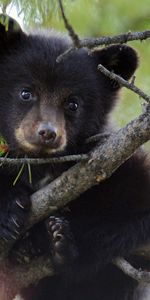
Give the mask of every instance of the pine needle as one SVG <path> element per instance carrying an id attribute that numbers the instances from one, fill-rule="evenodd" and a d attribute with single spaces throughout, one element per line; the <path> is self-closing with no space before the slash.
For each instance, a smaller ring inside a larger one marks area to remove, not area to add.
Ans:
<path id="1" fill-rule="evenodd" d="M 28 171 L 28 173 L 29 183 L 32 184 L 32 174 L 31 167 L 30 163 L 27 163 Z"/>
<path id="2" fill-rule="evenodd" d="M 23 172 L 25 165 L 25 163 L 23 164 L 22 165 L 13 183 L 13 186 L 15 186 L 20 177 Z"/>

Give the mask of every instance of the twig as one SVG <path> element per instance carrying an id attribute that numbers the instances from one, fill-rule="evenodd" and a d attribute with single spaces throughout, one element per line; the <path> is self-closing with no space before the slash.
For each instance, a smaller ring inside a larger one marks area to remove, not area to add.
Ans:
<path id="1" fill-rule="evenodd" d="M 56 62 L 59 63 L 67 58 L 68 56 L 69 55 L 77 49 L 73 47 L 71 47 L 57 57 Z"/>
<path id="2" fill-rule="evenodd" d="M 90 49 L 96 47 L 100 46 L 104 46 L 112 44 L 126 43 L 130 41 L 140 40 L 142 41 L 147 39 L 150 38 L 150 30 L 145 30 L 147 31 L 139 32 L 130 32 L 112 36 L 106 36 L 98 38 L 92 38 L 80 39 L 80 48 L 81 48 L 85 47 Z M 61 62 L 62 60 L 66 59 L 69 54 L 76 50 L 76 47 L 73 48 L 72 45 L 68 50 L 63 53 L 57 58 L 57 62 Z"/>
<path id="3" fill-rule="evenodd" d="M 144 281 L 145 282 L 150 283 L 150 272 L 144 271 L 139 270 L 135 268 L 127 261 L 123 258 L 121 257 L 117 257 L 117 258 L 113 260 L 113 264 L 115 265 L 124 272 L 124 273 L 132 278 L 137 281 L 140 282 Z"/>
<path id="4" fill-rule="evenodd" d="M 31 196 L 32 202 L 32 214 L 29 221 L 30 227 L 40 219 L 45 218 L 51 214 L 54 209 L 61 208 L 69 202 L 73 200 L 78 198 L 80 194 L 81 194 L 94 185 L 107 178 L 124 162 L 129 158 L 140 145 L 147 141 L 150 137 L 150 122 L 149 105 L 147 109 L 148 110 L 143 113 L 137 118 L 129 123 L 123 128 L 117 132 L 112 134 L 100 145 L 95 147 L 91 153 L 89 159 L 86 161 L 82 161 L 76 164 L 65 172 L 63 174 L 48 185 L 35 193 Z M 40 203 L 43 205 L 40 208 Z"/>
<path id="5" fill-rule="evenodd" d="M 150 136 L 150 120 L 149 107 L 147 104 L 147 110 L 137 118 L 121 129 L 116 133 L 114 133 L 108 137 L 106 141 L 92 151 L 90 159 L 87 161 L 82 161 L 72 167 L 48 185 L 35 193 L 31 196 L 32 206 L 31 216 L 29 216 L 28 225 L 30 228 L 35 223 L 47 217 L 56 210 L 63 207 L 69 202 L 78 198 L 80 194 L 84 192 L 89 188 L 97 184 L 108 177 L 124 162 L 132 155 L 136 148 L 148 140 Z M 6 257 L 8 250 L 8 245 L 1 241 L 0 242 L 0 257 L 2 258 Z M 25 284 L 20 282 L 20 288 Z M 16 277 L 17 270 L 14 272 Z M 18 279 L 18 285 L 19 283 L 19 277 Z"/>
<path id="6" fill-rule="evenodd" d="M 98 38 L 90 38 L 82 39 L 80 42 L 81 47 L 93 48 L 94 47 L 105 45 L 105 46 L 110 44 L 114 44 L 125 43 L 130 41 L 139 40 L 145 40 L 148 38 L 150 38 L 150 30 L 145 30 L 147 31 L 139 32 L 129 32 L 117 35 L 111 36 L 106 36 Z"/>
<path id="7" fill-rule="evenodd" d="M 103 142 L 103 140 L 108 138 L 110 135 L 110 133 L 106 132 L 98 134 L 97 134 L 88 138 L 85 142 L 85 144 L 96 142 L 98 142 L 102 140 Z"/>
<path id="8" fill-rule="evenodd" d="M 61 208 L 71 201 L 76 199 L 84 192 L 93 186 L 111 176 L 112 173 L 131 156 L 138 147 L 150 138 L 150 114 L 149 112 L 150 108 L 148 104 L 146 110 L 140 116 L 129 123 L 118 131 L 112 134 L 102 143 L 93 149 L 88 160 L 79 162 L 66 171 L 52 182 L 32 195 L 31 197 L 32 205 L 32 210 L 28 222 L 28 227 L 32 227 L 36 223 L 41 220 L 46 218 L 55 211 Z M 4 242 L 0 241 L 0 258 L 2 259 L 8 255 L 7 246 Z"/>
<path id="9" fill-rule="evenodd" d="M 21 158 L 8 158 L 7 156 L 3 157 L 0 157 L 0 166 L 5 165 L 15 165 L 26 164 L 30 165 L 35 164 L 39 164 L 61 163 L 70 162 L 74 161 L 75 162 L 88 160 L 89 156 L 89 154 L 78 154 L 76 155 L 67 155 L 58 157 L 44 158 L 27 158 L 29 157 Z M 105 132 L 103 133 L 97 134 L 86 139 L 85 144 L 87 144 L 100 141 L 110 136 L 110 133 Z"/>
<path id="10" fill-rule="evenodd" d="M 65 26 L 68 32 L 68 33 L 72 40 L 75 48 L 80 48 L 80 40 L 78 36 L 75 32 L 73 28 L 69 22 L 65 14 L 64 9 L 62 2 L 62 0 L 58 0 L 61 12 L 62 17 L 64 21 Z M 70 53 L 70 50 L 69 51 Z"/>
<path id="11" fill-rule="evenodd" d="M 149 103 L 150 103 L 150 96 L 149 96 L 136 86 L 135 86 L 132 82 L 130 83 L 118 75 L 112 72 L 111 72 L 102 65 L 100 64 L 99 63 L 98 68 L 104 75 L 108 77 L 112 80 L 114 80 L 120 84 L 122 86 L 126 87 L 128 89 L 132 90 L 133 92 L 137 94 Z"/>
<path id="12" fill-rule="evenodd" d="M 88 159 L 88 154 L 81 154 L 77 155 L 68 155 L 60 157 L 44 158 L 9 158 L 1 157 L 0 159 L 0 163 L 3 164 L 15 165 L 20 164 L 42 164 L 55 163 L 59 163 L 75 161 L 83 161 Z"/>

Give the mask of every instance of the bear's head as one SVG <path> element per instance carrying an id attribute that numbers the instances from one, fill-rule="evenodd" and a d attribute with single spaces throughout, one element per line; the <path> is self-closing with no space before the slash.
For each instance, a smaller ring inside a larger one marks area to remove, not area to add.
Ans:
<path id="1" fill-rule="evenodd" d="M 70 47 L 72 43 L 69 39 L 53 31 L 30 34 L 29 35 L 23 32 L 18 24 L 12 19 L 1 14 L 0 19 L 0 124 L 0 133 L 6 140 L 11 151 L 19 155 L 50 155 L 64 152 L 73 153 L 77 151 L 78 145 L 84 143 L 85 139 L 90 136 L 102 131 L 107 121 L 107 116 L 113 105 L 117 96 L 120 86 L 106 77 L 98 71 L 97 67 L 99 63 L 126 79 L 130 79 L 137 66 L 138 62 L 136 51 L 126 45 L 114 45 L 104 48 L 95 50 L 91 54 L 85 49 L 76 50 L 59 63 L 56 61 L 58 56 Z"/>

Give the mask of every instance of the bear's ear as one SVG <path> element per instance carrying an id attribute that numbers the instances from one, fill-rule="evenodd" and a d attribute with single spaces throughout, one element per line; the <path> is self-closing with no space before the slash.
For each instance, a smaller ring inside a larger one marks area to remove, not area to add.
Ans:
<path id="1" fill-rule="evenodd" d="M 20 26 L 18 22 L 9 16 L 5 14 L 0 14 L 0 47 L 1 49 L 4 48 L 9 45 L 13 45 L 14 42 L 20 39 L 20 36 L 25 35 Z"/>
<path id="2" fill-rule="evenodd" d="M 100 50 L 95 50 L 92 55 L 94 55 L 97 61 L 97 64 L 101 64 L 106 68 L 111 71 L 112 71 L 127 80 L 133 75 L 135 71 L 138 66 L 138 58 L 137 54 L 135 50 L 129 46 L 125 45 L 120 45 L 116 44 L 118 45 L 112 45 L 107 47 Z M 120 86 L 116 84 L 117 85 L 112 84 L 112 87 L 116 88 Z"/>

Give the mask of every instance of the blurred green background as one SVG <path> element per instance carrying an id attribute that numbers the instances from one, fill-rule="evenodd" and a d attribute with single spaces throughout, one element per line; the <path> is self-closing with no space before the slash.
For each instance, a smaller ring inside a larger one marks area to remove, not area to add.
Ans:
<path id="1" fill-rule="evenodd" d="M 135 0 L 92 0 L 64 0 L 63 2 L 66 14 L 76 32 L 81 36 L 90 36 L 98 37 L 102 35 L 112 35 L 130 31 L 142 31 L 150 28 L 150 0 L 139 1 Z M 57 0 L 15 0 L 11 1 L 7 0 L 0 0 L 0 6 L 3 11 L 19 18 L 20 23 L 26 28 L 52 27 L 61 31 L 65 31 L 63 22 L 60 13 Z M 141 110 L 143 100 L 133 93 L 122 88 L 121 98 L 114 112 L 113 117 L 119 126 L 122 126 L 139 114 Z M 149 61 L 150 53 L 150 40 L 139 42 L 141 41 L 131 42 L 129 44 L 137 49 L 140 59 L 140 65 L 138 70 L 136 73 L 136 79 L 135 84 L 137 85 L 150 95 L 150 65 Z"/>

